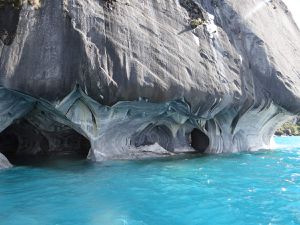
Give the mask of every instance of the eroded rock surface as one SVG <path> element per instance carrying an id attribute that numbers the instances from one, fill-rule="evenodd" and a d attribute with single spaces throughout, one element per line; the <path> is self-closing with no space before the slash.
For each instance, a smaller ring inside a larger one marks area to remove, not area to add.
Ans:
<path id="1" fill-rule="evenodd" d="M 191 151 L 191 133 L 195 128 L 200 130 L 209 138 L 209 145 L 205 151 L 216 153 L 258 149 L 269 145 L 271 136 L 279 125 L 300 111 L 300 32 L 286 7 L 281 0 L 264 1 L 258 0 L 241 1 L 229 0 L 155 0 L 151 1 L 137 0 L 119 0 L 115 1 L 93 0 L 43 0 L 38 10 L 25 2 L 20 11 L 16 32 L 13 40 L 9 45 L 0 40 L 0 82 L 5 88 L 18 90 L 31 96 L 35 99 L 43 98 L 51 102 L 51 107 L 64 116 L 72 126 L 80 127 L 80 132 L 87 136 L 91 144 L 90 158 L 97 160 L 126 156 L 129 152 L 139 151 L 143 145 L 153 145 L 157 142 L 165 151 L 172 152 Z M 13 123 L 14 119 L 9 117 L 1 125 L 1 131 Z M 199 19 L 206 21 L 192 29 L 190 21 Z M 19 112 L 10 112 L 15 118 L 22 118 L 23 109 Z M 78 89 L 72 90 L 77 83 L 83 90 Z M 0 100 L 0 106 L 5 104 L 5 100 Z"/>
<path id="2" fill-rule="evenodd" d="M 43 99 L 39 99 L 14 91 L 0 87 L 0 116 L 1 120 L 0 129 L 0 151 L 12 164 L 26 164 L 27 161 L 31 162 L 53 158 L 68 156 L 86 158 L 90 150 L 90 143 L 84 132 L 75 124 L 67 118 L 51 104 Z"/>

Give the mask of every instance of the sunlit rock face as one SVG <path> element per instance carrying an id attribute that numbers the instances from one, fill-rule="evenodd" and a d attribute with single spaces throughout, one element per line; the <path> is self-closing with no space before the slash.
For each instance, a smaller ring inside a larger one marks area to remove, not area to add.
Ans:
<path id="1" fill-rule="evenodd" d="M 20 11 L 14 13 L 19 17 L 8 20 L 17 27 L 9 42 L 0 41 L 0 76 L 3 94 L 0 100 L 1 116 L 0 132 L 24 120 L 37 125 L 39 134 L 42 126 L 50 127 L 57 123 L 62 127 L 78 133 L 89 141 L 90 147 L 83 143 L 84 149 L 90 148 L 88 157 L 95 160 L 119 158 L 139 158 L 144 156 L 165 155 L 194 151 L 216 153 L 258 149 L 269 145 L 271 136 L 279 125 L 291 116 L 300 112 L 300 32 L 286 7 L 280 0 L 270 1 L 253 0 L 249 1 L 219 0 L 214 1 L 188 0 L 162 0 L 158 1 L 124 0 L 111 1 L 81 0 L 43 0 L 38 10 L 25 3 Z M 200 19 L 205 22 L 194 29 L 191 28 L 190 21 Z M 47 106 L 44 116 L 37 113 L 41 106 Z M 0 9 L 0 18 L 4 18 L 8 9 Z M 5 30 L 7 26 L 0 21 L 0 30 Z M 51 118 L 49 123 L 41 123 L 45 118 Z M 65 135 L 60 135 L 54 139 L 63 140 Z M 49 143 L 50 136 L 46 134 Z M 80 85 L 72 90 L 76 84 Z M 196 128 L 199 132 L 193 132 Z"/>

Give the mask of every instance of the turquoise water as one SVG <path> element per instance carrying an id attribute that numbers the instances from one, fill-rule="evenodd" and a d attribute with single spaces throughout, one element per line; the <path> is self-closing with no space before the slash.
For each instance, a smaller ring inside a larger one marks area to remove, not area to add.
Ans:
<path id="1" fill-rule="evenodd" d="M 213 155 L 201 157 L 184 157 L 168 159 L 139 161 L 125 161 L 98 163 L 91 163 L 84 161 L 58 161 L 34 167 L 16 167 L 12 169 L 0 171 L 0 225 L 7 225 L 151 225 L 155 225 L 242 224 L 280 224 L 285 225 L 300 224 L 300 138 L 294 137 L 278 138 L 275 141 L 283 146 L 279 149 L 252 153 Z"/>

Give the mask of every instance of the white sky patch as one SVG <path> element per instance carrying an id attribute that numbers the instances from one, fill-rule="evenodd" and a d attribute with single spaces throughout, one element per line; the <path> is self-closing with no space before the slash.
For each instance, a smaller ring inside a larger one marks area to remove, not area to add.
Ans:
<path id="1" fill-rule="evenodd" d="M 287 6 L 289 10 L 292 14 L 294 19 L 300 29 L 300 0 L 284 0 L 284 1 Z"/>

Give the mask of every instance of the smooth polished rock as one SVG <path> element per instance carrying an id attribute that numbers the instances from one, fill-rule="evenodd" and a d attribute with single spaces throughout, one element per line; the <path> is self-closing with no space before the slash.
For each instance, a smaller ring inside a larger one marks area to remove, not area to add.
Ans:
<path id="1" fill-rule="evenodd" d="M 9 89 L 13 89 L 32 96 L 37 99 L 42 98 L 52 103 L 69 120 L 70 126 L 76 125 L 90 139 L 91 145 L 90 157 L 96 160 L 112 158 L 116 155 L 127 155 L 127 150 L 157 143 L 169 152 L 190 148 L 190 132 L 195 128 L 199 129 L 209 137 L 209 145 L 206 151 L 214 153 L 268 148 L 272 136 L 277 127 L 292 116 L 300 112 L 300 32 L 286 6 L 281 0 L 267 1 L 254 0 L 248 1 L 222 0 L 217 1 L 195 0 L 155 0 L 151 1 L 137 0 L 119 0 L 115 1 L 81 0 L 43 0 L 39 10 L 25 3 L 20 11 L 15 11 L 13 15 L 18 15 L 18 19 L 10 18 L 7 22 L 18 25 L 12 40 L 8 42 L 0 41 L 0 84 Z M 200 18 L 206 22 L 193 30 L 190 26 L 191 20 Z M 5 121 L 6 126 L 12 123 L 12 118 L 19 111 L 10 112 Z M 84 91 L 71 91 L 77 83 Z M 5 18 L 7 12 L 0 8 L 0 18 Z M 5 30 L 7 26 L 0 23 L 0 29 Z M 21 112 L 27 111 L 27 105 Z M 136 100 L 145 99 L 142 103 Z"/>

